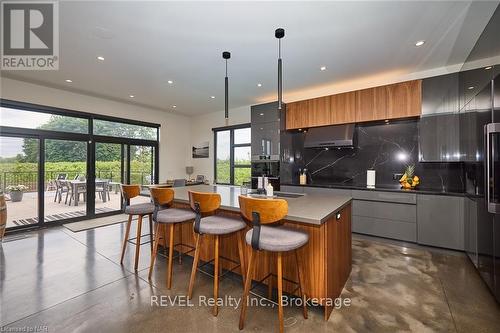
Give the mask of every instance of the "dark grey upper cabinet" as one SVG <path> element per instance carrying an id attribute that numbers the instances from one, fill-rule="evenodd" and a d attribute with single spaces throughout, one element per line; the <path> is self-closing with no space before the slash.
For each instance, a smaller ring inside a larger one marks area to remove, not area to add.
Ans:
<path id="1" fill-rule="evenodd" d="M 279 122 L 280 120 L 280 113 L 278 109 L 278 102 L 272 102 L 264 104 L 257 105 L 251 106 L 251 123 L 254 124 L 258 123 Z"/>
<path id="2" fill-rule="evenodd" d="M 419 125 L 419 162 L 456 162 L 461 161 L 460 140 L 459 96 L 459 73 L 452 74 L 424 79 L 422 83 L 422 116 Z"/>
<path id="3" fill-rule="evenodd" d="M 277 102 L 273 102 L 269 103 L 257 105 L 251 107 L 251 126 L 252 138 L 251 153 L 253 161 L 262 159 L 271 160 L 279 160 L 280 152 L 280 128 L 281 124 L 280 119 L 280 113 Z"/>

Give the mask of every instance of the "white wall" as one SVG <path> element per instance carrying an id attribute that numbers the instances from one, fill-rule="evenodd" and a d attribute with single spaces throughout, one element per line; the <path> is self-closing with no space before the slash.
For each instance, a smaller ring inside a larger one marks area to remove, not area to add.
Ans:
<path id="1" fill-rule="evenodd" d="M 191 159 L 191 163 L 194 167 L 194 175 L 200 174 L 209 179 L 212 184 L 214 176 L 214 136 L 211 128 L 247 123 L 250 123 L 250 106 L 245 106 L 243 107 L 235 108 L 229 110 L 229 117 L 227 125 L 224 116 L 224 111 L 220 111 L 192 117 L 191 120 L 191 145 L 195 145 L 205 141 L 209 141 L 209 158 L 197 159 Z"/>
<path id="2" fill-rule="evenodd" d="M 191 161 L 191 131 L 190 118 L 166 112 L 115 101 L 48 87 L 2 77 L 0 81 L 0 97 L 6 99 L 70 109 L 79 111 L 156 123 L 161 124 L 160 135 L 160 147 L 159 151 L 160 159 L 160 182 L 169 179 L 186 177 L 185 167 Z"/>

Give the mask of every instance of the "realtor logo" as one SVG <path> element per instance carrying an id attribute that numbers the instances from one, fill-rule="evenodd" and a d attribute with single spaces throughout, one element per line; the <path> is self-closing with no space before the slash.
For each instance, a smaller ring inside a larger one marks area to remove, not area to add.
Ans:
<path id="1" fill-rule="evenodd" d="M 5 1 L 1 3 L 2 32 L 1 33 L 2 38 L 1 47 L 1 70 L 57 70 L 59 63 L 59 34 L 58 3 L 54 1 Z"/>

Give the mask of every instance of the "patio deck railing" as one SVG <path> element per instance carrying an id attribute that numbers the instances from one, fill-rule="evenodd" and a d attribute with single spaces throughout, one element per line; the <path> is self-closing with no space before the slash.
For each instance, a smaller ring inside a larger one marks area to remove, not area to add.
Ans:
<path id="1" fill-rule="evenodd" d="M 29 192 L 37 191 L 38 187 L 38 172 L 34 171 L 5 171 L 0 173 L 0 182 L 1 190 L 5 191 L 6 187 L 10 185 L 23 185 L 27 187 Z M 50 182 L 56 179 L 59 174 L 66 174 L 68 179 L 73 179 L 78 175 L 84 175 L 86 172 L 70 171 L 46 171 L 44 179 L 44 188 L 47 188 Z M 131 171 L 131 183 L 136 184 L 149 184 L 151 177 L 149 172 L 137 171 Z M 96 170 L 96 178 L 103 179 L 107 179 L 113 182 L 121 182 L 121 174 L 110 170 Z"/>

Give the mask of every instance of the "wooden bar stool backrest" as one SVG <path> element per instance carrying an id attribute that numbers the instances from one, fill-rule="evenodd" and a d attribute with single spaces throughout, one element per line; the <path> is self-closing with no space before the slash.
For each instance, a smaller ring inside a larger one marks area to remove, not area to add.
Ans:
<path id="1" fill-rule="evenodd" d="M 191 208 L 196 212 L 197 210 L 197 205 L 199 205 L 199 212 L 203 215 L 209 215 L 217 210 L 220 206 L 221 201 L 221 197 L 219 193 L 201 192 L 189 191 L 189 199 Z"/>
<path id="2" fill-rule="evenodd" d="M 288 211 L 288 204 L 286 200 L 280 199 L 275 199 L 253 198 L 245 196 L 239 195 L 239 200 L 240 210 L 242 217 L 248 221 L 254 221 L 254 213 L 257 213 L 259 216 L 261 224 L 267 224 L 279 222 L 281 220 L 287 215 Z"/>
<path id="3" fill-rule="evenodd" d="M 261 224 L 270 224 L 278 222 L 286 216 L 288 212 L 288 202 L 282 199 L 262 199 L 249 197 L 240 195 L 239 198 L 240 211 L 243 218 L 248 221 L 252 222 L 253 231 L 252 232 L 251 245 L 253 249 L 258 250 L 260 249 L 260 238 Z"/>
<path id="4" fill-rule="evenodd" d="M 174 190 L 169 188 L 150 188 L 151 197 L 155 205 L 164 206 L 166 207 L 171 205 L 173 201 L 174 197 Z"/>
<path id="5" fill-rule="evenodd" d="M 140 195 L 140 185 L 132 184 L 134 185 L 129 185 L 121 184 L 120 187 L 121 192 L 124 204 L 124 206 L 126 206 L 130 204 L 130 199 L 131 199 Z"/>
<path id="6" fill-rule="evenodd" d="M 189 199 L 191 208 L 196 214 L 194 225 L 194 232 L 198 234 L 200 233 L 200 226 L 202 216 L 214 215 L 216 211 L 220 206 L 221 201 L 221 197 L 219 193 L 201 192 L 189 191 Z"/>

